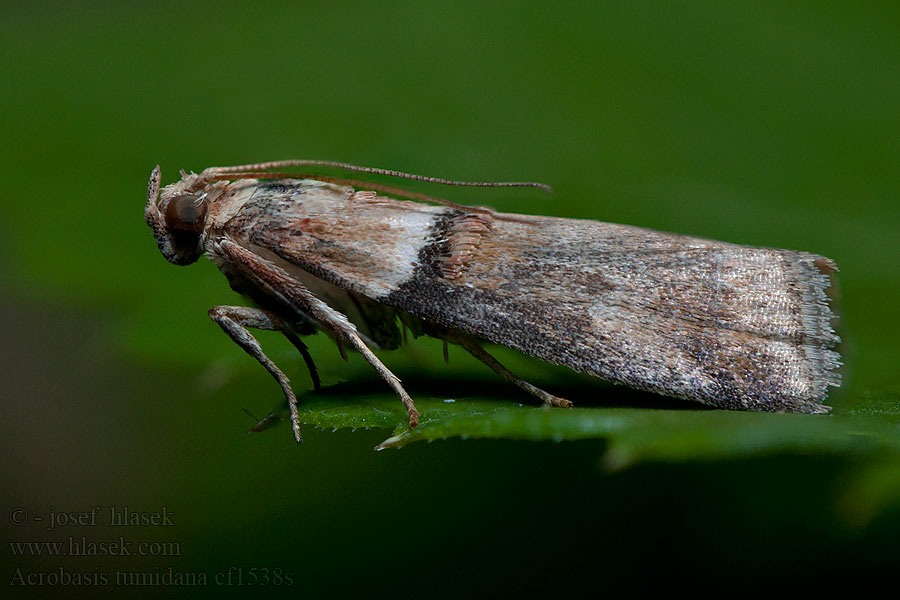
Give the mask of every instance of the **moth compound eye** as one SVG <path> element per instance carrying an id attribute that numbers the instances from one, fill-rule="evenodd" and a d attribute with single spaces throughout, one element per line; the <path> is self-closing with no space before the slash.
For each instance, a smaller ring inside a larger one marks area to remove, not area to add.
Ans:
<path id="1" fill-rule="evenodd" d="M 173 198 L 168 204 L 165 217 L 167 226 L 171 229 L 187 232 L 200 233 L 203 228 L 207 212 L 206 193 L 201 194 L 186 194 Z"/>

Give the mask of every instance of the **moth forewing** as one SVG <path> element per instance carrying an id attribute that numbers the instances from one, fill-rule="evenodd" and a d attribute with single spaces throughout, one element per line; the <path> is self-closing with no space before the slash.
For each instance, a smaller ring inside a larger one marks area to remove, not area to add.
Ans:
<path id="1" fill-rule="evenodd" d="M 601 222 L 507 214 L 393 199 L 371 191 L 314 179 L 247 177 L 265 164 L 184 174 L 181 181 L 163 189 L 157 204 L 158 170 L 151 178 L 145 214 L 164 256 L 175 264 L 187 264 L 204 251 L 216 261 L 237 290 L 251 293 L 268 313 L 214 312 L 218 324 L 278 380 L 289 402 L 296 436 L 300 440 L 296 400 L 282 372 L 264 354 L 246 327 L 275 328 L 290 336 L 307 332 L 310 321 L 340 342 L 360 352 L 401 398 L 415 427 L 419 414 L 397 378 L 372 353 L 368 345 L 399 346 L 398 318 L 414 329 L 462 346 L 500 375 L 548 403 L 567 407 L 572 403 L 532 386 L 505 369 L 479 345 L 479 340 L 499 343 L 547 361 L 640 389 L 729 409 L 818 413 L 829 410 L 823 403 L 829 386 L 839 386 L 837 342 L 826 292 L 835 265 L 827 258 L 804 252 L 743 246 Z"/>

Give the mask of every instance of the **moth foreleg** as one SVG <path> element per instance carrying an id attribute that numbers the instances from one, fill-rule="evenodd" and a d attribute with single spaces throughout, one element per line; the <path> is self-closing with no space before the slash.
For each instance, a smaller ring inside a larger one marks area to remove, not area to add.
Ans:
<path id="1" fill-rule="evenodd" d="M 239 269 L 244 276 L 267 289 L 276 297 L 301 311 L 341 341 L 345 341 L 365 358 L 374 369 L 391 387 L 399 397 L 408 413 L 410 427 L 416 427 L 419 422 L 419 414 L 412 400 L 397 377 L 381 362 L 367 346 L 345 315 L 334 309 L 313 294 L 299 281 L 291 277 L 287 272 L 228 239 L 221 239 L 216 242 L 217 251 L 230 263 Z"/>
<path id="2" fill-rule="evenodd" d="M 235 306 L 214 307 L 214 310 L 228 308 L 230 318 L 238 320 L 241 325 L 245 327 L 263 330 L 280 331 L 285 337 L 300 353 L 309 372 L 313 387 L 317 391 L 321 389 L 321 383 L 317 368 L 306 344 L 301 340 L 287 321 L 271 311 L 249 307 Z M 218 323 L 217 319 L 210 314 L 211 318 Z"/>
<path id="3" fill-rule="evenodd" d="M 273 313 L 259 309 L 237 306 L 216 306 L 209 310 L 209 317 L 220 326 L 230 338 L 265 367 L 280 385 L 288 402 L 292 427 L 297 442 L 301 443 L 300 423 L 296 397 L 285 374 L 265 355 L 259 343 L 247 329 L 249 327 L 266 330 L 281 330 L 293 344 L 292 336 L 306 349 L 305 345 L 291 333 L 285 332 L 286 324 Z M 310 356 L 307 366 L 312 365 L 310 370 L 314 383 L 319 379 Z M 308 349 L 305 353 L 298 347 L 305 360 L 308 355 Z"/>
<path id="4" fill-rule="evenodd" d="M 516 385 L 525 391 L 537 397 L 547 404 L 553 406 L 571 408 L 574 404 L 569 400 L 555 396 L 521 379 L 506 368 L 475 341 L 465 336 L 454 337 L 451 341 L 461 346 L 473 356 L 485 364 L 501 377 Z"/>

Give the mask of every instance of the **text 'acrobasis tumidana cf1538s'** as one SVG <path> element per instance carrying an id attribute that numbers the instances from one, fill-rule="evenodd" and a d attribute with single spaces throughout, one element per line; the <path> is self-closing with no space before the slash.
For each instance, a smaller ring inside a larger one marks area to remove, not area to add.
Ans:
<path id="1" fill-rule="evenodd" d="M 415 428 L 420 414 L 399 380 L 369 348 L 396 349 L 401 343 L 400 325 L 462 347 L 501 376 L 552 406 L 571 407 L 572 403 L 529 384 L 506 369 L 481 347 L 481 340 L 501 344 L 543 360 L 632 387 L 727 409 L 779 412 L 823 413 L 828 386 L 839 386 L 837 338 L 827 292 L 836 267 L 830 259 L 806 252 L 743 246 L 603 222 L 501 213 L 484 208 L 468 207 L 376 184 L 317 176 L 292 176 L 284 171 L 305 166 L 323 166 L 443 184 L 484 187 L 548 187 L 541 184 L 459 182 L 326 161 L 281 161 L 184 173 L 181 180 L 160 190 L 160 167 L 153 169 L 144 215 L 165 258 L 178 266 L 195 262 L 204 253 L 214 260 L 235 290 L 248 296 L 260 307 L 216 306 L 208 314 L 230 337 L 274 376 L 287 398 L 295 438 L 301 440 L 296 398 L 285 375 L 265 354 L 247 328 L 281 331 L 304 357 L 316 388 L 319 384 L 314 363 L 300 337 L 320 330 L 361 354 L 400 397 Z M 381 193 L 429 201 L 396 200 Z"/>

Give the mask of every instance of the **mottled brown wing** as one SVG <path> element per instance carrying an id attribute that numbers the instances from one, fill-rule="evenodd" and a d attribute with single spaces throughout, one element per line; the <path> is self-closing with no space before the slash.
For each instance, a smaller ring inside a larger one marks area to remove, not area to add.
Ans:
<path id="1" fill-rule="evenodd" d="M 519 350 L 542 359 L 635 387 L 726 408 L 772 411 L 823 412 L 827 386 L 839 385 L 839 355 L 832 349 L 839 340 L 831 327 L 832 312 L 825 294 L 834 266 L 830 260 L 804 252 L 746 247 L 613 224 L 568 219 L 516 217 L 509 222 L 501 217 L 492 223 L 490 233 L 484 234 L 461 275 L 451 280 L 441 275 L 441 253 L 424 250 L 417 274 L 383 302 L 419 316 Z M 455 216 L 443 228 L 452 229 Z"/>
<path id="2" fill-rule="evenodd" d="M 839 385 L 837 338 L 831 326 L 832 313 L 825 294 L 834 266 L 830 260 L 805 252 L 747 247 L 601 222 L 514 215 L 487 215 L 388 199 L 343 187 L 319 185 L 297 192 L 292 199 L 253 215 L 248 242 L 282 263 L 338 287 L 429 321 L 516 349 L 553 363 L 638 388 L 726 408 L 772 411 L 823 412 L 827 387 Z"/>

